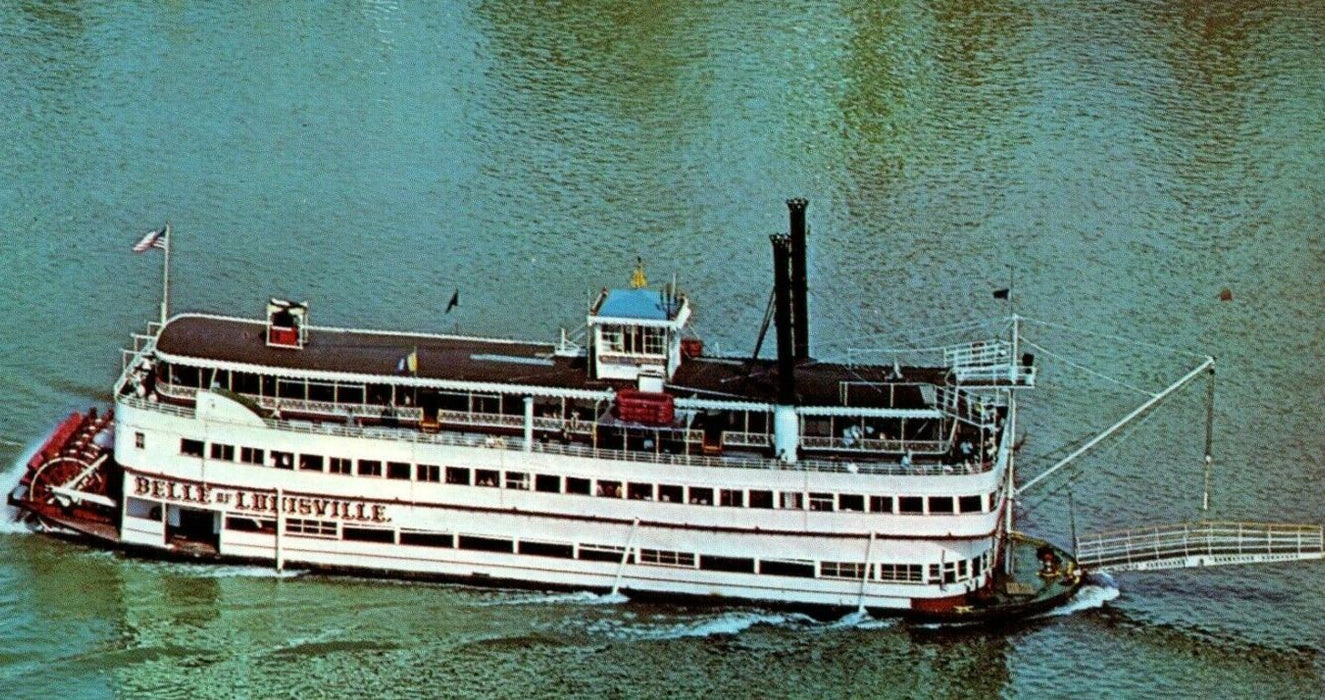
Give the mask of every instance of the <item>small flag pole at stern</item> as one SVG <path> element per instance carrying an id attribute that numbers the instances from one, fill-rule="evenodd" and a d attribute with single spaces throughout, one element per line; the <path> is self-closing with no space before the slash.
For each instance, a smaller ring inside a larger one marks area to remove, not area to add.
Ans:
<path id="1" fill-rule="evenodd" d="M 153 248 L 159 248 L 164 251 L 163 266 L 163 292 L 161 304 L 161 323 L 163 327 L 169 316 L 169 306 L 170 252 L 171 225 L 168 221 L 163 227 L 148 232 L 132 247 L 133 253 L 141 253 Z"/>

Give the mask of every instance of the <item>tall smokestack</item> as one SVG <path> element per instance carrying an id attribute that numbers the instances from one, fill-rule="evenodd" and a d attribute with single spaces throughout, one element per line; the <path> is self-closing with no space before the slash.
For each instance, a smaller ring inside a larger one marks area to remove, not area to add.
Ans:
<path id="1" fill-rule="evenodd" d="M 809 360 L 809 325 L 808 302 L 806 210 L 809 202 L 801 197 L 786 200 L 789 211 L 790 226 L 792 305 L 792 325 L 794 333 L 794 360 L 799 361 Z"/>
<path id="2" fill-rule="evenodd" d="M 792 292 L 790 259 L 791 255 L 791 240 L 786 234 L 770 235 L 773 250 L 775 319 L 778 359 L 778 404 L 788 406 L 795 405 L 795 361 L 792 332 Z"/>

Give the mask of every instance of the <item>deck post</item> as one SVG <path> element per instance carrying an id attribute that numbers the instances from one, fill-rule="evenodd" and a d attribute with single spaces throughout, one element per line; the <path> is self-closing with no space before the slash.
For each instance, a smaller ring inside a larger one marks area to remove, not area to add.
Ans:
<path id="1" fill-rule="evenodd" d="M 611 591 L 611 595 L 615 596 L 618 594 L 625 567 L 629 561 L 631 550 L 640 520 L 639 518 L 635 518 L 632 524 L 613 585 Z"/>
<path id="2" fill-rule="evenodd" d="M 284 515 L 282 505 L 282 499 L 283 493 L 281 487 L 275 489 L 276 526 L 275 539 L 275 566 L 278 573 L 283 572 L 284 564 L 282 536 L 282 532 L 284 528 Z"/>
<path id="3" fill-rule="evenodd" d="M 858 607 L 857 611 L 862 614 L 866 612 L 864 601 L 866 590 L 866 585 L 869 580 L 869 575 L 871 571 L 871 566 L 870 562 L 876 537 L 875 531 L 871 530 L 867 545 L 864 562 L 864 567 L 858 599 Z"/>
<path id="4" fill-rule="evenodd" d="M 532 396 L 526 396 L 524 399 L 524 446 L 523 448 L 525 452 L 532 452 L 533 448 L 534 430 L 534 400 Z"/>

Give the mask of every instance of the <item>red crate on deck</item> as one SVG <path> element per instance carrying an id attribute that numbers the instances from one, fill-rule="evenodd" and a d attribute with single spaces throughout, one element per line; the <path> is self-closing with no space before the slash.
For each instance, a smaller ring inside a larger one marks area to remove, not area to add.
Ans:
<path id="1" fill-rule="evenodd" d="M 617 417 L 623 421 L 654 425 L 670 425 L 674 420 L 674 407 L 673 398 L 670 394 L 647 392 L 627 388 L 619 391 L 616 398 Z"/>

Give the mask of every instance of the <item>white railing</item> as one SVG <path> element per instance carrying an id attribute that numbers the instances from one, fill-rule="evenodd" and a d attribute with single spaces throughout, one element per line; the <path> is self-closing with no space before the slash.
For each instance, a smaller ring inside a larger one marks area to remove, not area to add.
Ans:
<path id="1" fill-rule="evenodd" d="M 987 340 L 948 346 L 942 348 L 944 364 L 954 368 L 1008 364 L 1011 353 L 1011 345 L 1008 341 L 998 340 Z"/>
<path id="2" fill-rule="evenodd" d="M 991 429 L 996 425 L 997 411 L 997 406 L 993 403 L 971 394 L 958 388 L 940 386 L 936 388 L 936 407 L 952 418 L 986 429 Z"/>
<path id="3" fill-rule="evenodd" d="M 958 466 L 929 463 L 910 464 L 838 461 L 804 459 L 792 464 L 751 455 L 709 456 L 613 449 L 573 444 L 535 442 L 531 447 L 534 452 L 619 461 L 711 467 L 849 473 L 876 475 L 934 476 L 972 474 L 987 471 L 994 465 L 990 462 L 967 469 Z M 523 438 L 441 431 L 430 434 L 413 428 L 400 428 L 361 426 L 327 422 L 290 421 L 267 418 L 265 422 L 271 427 L 282 431 L 345 437 L 382 439 L 405 442 L 519 451 L 524 449 Z M 167 403 L 151 402 L 137 397 L 121 395 L 118 401 L 125 406 L 188 418 L 196 417 L 194 409 Z M 688 431 L 688 436 L 697 441 L 702 437 L 701 431 Z"/>
<path id="4" fill-rule="evenodd" d="M 1077 539 L 1077 558 L 1080 564 L 1089 568 L 1118 571 L 1160 569 L 1303 559 L 1319 559 L 1325 551 L 1325 540 L 1320 526 L 1295 524 L 1228 522 L 1199 522 L 1147 527 L 1086 536 Z"/>

